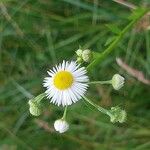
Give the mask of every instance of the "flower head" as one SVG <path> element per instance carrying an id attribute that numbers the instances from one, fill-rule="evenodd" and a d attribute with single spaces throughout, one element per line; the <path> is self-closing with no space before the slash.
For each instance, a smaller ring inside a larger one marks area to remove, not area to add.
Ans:
<path id="1" fill-rule="evenodd" d="M 58 105 L 58 106 L 63 105 L 63 106 L 70 105 L 74 102 L 74 103 L 81 99 L 84 95 L 88 87 L 88 85 L 87 83 L 89 80 L 88 76 L 85 74 L 87 73 L 84 66 L 80 68 L 80 65 L 77 65 L 77 63 L 72 61 L 70 63 L 67 61 L 63 61 L 63 63 L 55 67 L 53 67 L 53 70 L 48 71 L 49 77 L 46 77 L 44 80 L 43 86 L 47 88 L 47 89 L 45 92 L 47 96 L 47 98 L 51 99 L 50 103 L 51 102 Z"/>
<path id="2" fill-rule="evenodd" d="M 58 119 L 60 120 L 56 120 L 54 124 L 54 126 L 55 130 L 59 132 L 59 133 L 63 133 L 67 131 L 69 128 L 69 124 L 63 119 Z"/>
<path id="3" fill-rule="evenodd" d="M 87 49 L 83 51 L 82 54 L 82 58 L 84 62 L 90 62 L 92 58 L 92 54 L 91 50 Z"/>
<path id="4" fill-rule="evenodd" d="M 83 62 L 87 62 L 87 63 L 91 61 L 92 57 L 92 51 L 88 49 L 82 50 L 83 49 L 79 49 L 76 51 L 77 57 L 77 62 L 80 62 L 78 63 Z"/>
<path id="5" fill-rule="evenodd" d="M 32 100 L 28 100 L 30 101 L 28 103 L 30 107 L 29 108 L 30 113 L 34 116 L 39 116 L 41 113 L 42 112 L 40 103 L 37 102 Z"/>
<path id="6" fill-rule="evenodd" d="M 125 80 L 124 77 L 120 76 L 122 75 L 116 74 L 112 77 L 112 85 L 115 90 L 118 90 L 123 87 L 125 81 L 123 80 Z"/>
<path id="7" fill-rule="evenodd" d="M 117 106 L 118 107 L 112 107 L 110 111 L 111 112 L 110 121 L 114 123 L 117 122 L 118 122 L 122 123 L 126 121 L 127 115 L 126 111 L 121 109 L 121 108 Z"/>

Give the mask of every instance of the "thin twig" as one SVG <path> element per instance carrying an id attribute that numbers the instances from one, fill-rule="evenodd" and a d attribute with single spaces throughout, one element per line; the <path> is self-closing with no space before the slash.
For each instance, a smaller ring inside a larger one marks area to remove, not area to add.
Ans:
<path id="1" fill-rule="evenodd" d="M 115 2 L 125 6 L 131 9 L 136 9 L 137 7 L 137 6 L 129 2 L 122 0 L 112 0 Z"/>
<path id="2" fill-rule="evenodd" d="M 19 25 L 12 19 L 12 17 L 14 14 L 11 16 L 8 12 L 7 8 L 5 6 L 1 1 L 0 3 L 0 9 L 3 15 L 6 19 L 12 26 L 16 31 L 16 32 L 19 36 L 24 38 L 28 43 L 27 44 L 35 49 L 35 50 L 42 51 L 42 50 L 41 46 L 40 46 L 31 39 L 29 39 L 29 38 L 25 36 L 24 32 L 20 29 Z"/>
<path id="3" fill-rule="evenodd" d="M 2 13 L 8 22 L 10 22 L 15 30 L 16 30 L 17 34 L 21 36 L 22 38 L 23 36 L 24 35 L 22 31 L 18 25 L 12 18 L 9 14 L 6 7 L 5 6 L 1 1 L 0 6 L 0 8 Z"/>
<path id="4" fill-rule="evenodd" d="M 53 133 L 54 131 L 54 129 L 50 127 L 49 127 L 48 123 L 44 121 L 39 119 L 35 119 L 35 123 L 40 127 L 46 129 L 44 130 L 50 133 Z"/>
<path id="5" fill-rule="evenodd" d="M 139 7 L 129 2 L 122 0 L 111 0 L 117 3 L 127 7 L 131 9 L 137 9 Z M 150 12 L 149 12 L 145 15 L 150 15 Z"/>
<path id="6" fill-rule="evenodd" d="M 141 82 L 145 84 L 150 85 L 150 80 L 146 79 L 144 76 L 143 72 L 142 72 L 131 67 L 127 64 L 124 62 L 123 62 L 121 58 L 116 58 L 116 60 L 117 64 L 131 75 L 137 79 Z"/>
<path id="7" fill-rule="evenodd" d="M 62 134 L 60 135 L 68 139 L 78 143 L 85 147 L 85 148 L 89 147 L 93 149 L 93 148 L 97 147 L 97 143 L 90 143 L 86 141 L 80 139 L 69 135 L 67 134 Z M 47 122 L 44 121 L 39 119 L 35 119 L 35 123 L 40 127 L 44 129 L 46 131 L 50 133 L 54 133 L 56 131 L 54 129 L 49 126 Z"/>
<path id="8" fill-rule="evenodd" d="M 11 130 L 1 123 L 0 124 L 0 131 L 2 131 L 6 133 L 11 137 L 18 143 L 16 144 L 20 144 L 27 150 L 33 150 L 31 146 L 30 146 L 28 142 L 28 144 L 26 143 L 20 138 L 11 131 Z"/>

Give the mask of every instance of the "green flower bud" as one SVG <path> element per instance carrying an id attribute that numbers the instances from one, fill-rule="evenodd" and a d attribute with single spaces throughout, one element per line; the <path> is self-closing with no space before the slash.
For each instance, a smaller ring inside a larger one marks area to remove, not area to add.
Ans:
<path id="1" fill-rule="evenodd" d="M 76 52 L 77 56 L 82 57 L 82 54 L 83 50 L 82 49 L 78 49 Z"/>
<path id="2" fill-rule="evenodd" d="M 83 62 L 81 61 L 83 61 L 81 57 L 77 57 L 77 61 L 79 64 Z"/>
<path id="3" fill-rule="evenodd" d="M 124 77 L 120 76 L 122 75 L 116 74 L 112 77 L 112 82 L 111 80 L 113 88 L 116 90 L 118 90 L 124 86 L 124 81 L 125 83 L 124 79 L 125 81 Z"/>
<path id="4" fill-rule="evenodd" d="M 37 96 L 29 100 L 28 105 L 29 103 L 29 110 L 31 114 L 35 116 L 39 116 L 41 114 L 42 110 L 41 103 L 40 105 L 41 100 L 47 95 L 45 93 L 41 93 L 43 94 L 40 94 Z"/>
<path id="5" fill-rule="evenodd" d="M 76 51 L 77 57 L 77 62 L 79 63 L 86 62 L 90 62 L 93 56 L 91 51 L 88 49 L 85 50 L 79 49 Z"/>
<path id="6" fill-rule="evenodd" d="M 40 103 L 37 102 L 32 100 L 29 100 L 28 105 L 29 103 L 29 109 L 30 113 L 34 116 L 38 116 L 42 113 L 42 109 Z"/>
<path id="7" fill-rule="evenodd" d="M 110 111 L 111 115 L 110 116 L 110 121 L 113 123 L 118 122 L 122 123 L 126 121 L 127 117 L 127 115 L 126 111 L 121 109 L 121 108 L 117 106 L 118 107 L 112 107 Z"/>
<path id="8" fill-rule="evenodd" d="M 93 56 L 91 50 L 87 49 L 83 51 L 82 54 L 82 58 L 84 62 L 90 62 Z"/>

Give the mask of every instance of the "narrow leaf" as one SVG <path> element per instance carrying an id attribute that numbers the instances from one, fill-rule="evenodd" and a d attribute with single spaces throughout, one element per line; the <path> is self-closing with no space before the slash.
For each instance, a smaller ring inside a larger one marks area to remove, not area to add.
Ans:
<path id="1" fill-rule="evenodd" d="M 121 28 L 120 30 L 115 24 L 107 24 L 106 26 L 108 27 L 110 31 L 116 34 L 119 34 L 121 32 Z"/>

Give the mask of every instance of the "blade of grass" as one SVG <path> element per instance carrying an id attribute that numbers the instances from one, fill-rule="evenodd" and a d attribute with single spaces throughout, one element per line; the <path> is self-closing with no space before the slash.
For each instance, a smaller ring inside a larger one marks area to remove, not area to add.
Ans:
<path id="1" fill-rule="evenodd" d="M 54 47 L 53 43 L 52 34 L 51 36 L 51 31 L 46 31 L 47 45 L 48 43 L 48 50 L 51 56 L 52 62 L 54 64 L 56 64 L 57 61 Z"/>
<path id="2" fill-rule="evenodd" d="M 97 7 L 97 11 L 95 13 L 95 9 L 93 5 L 92 6 L 89 4 L 82 1 L 76 0 L 77 1 L 71 0 L 63 0 L 63 1 L 71 4 L 72 5 L 78 6 L 79 7 L 90 11 L 99 15 L 103 15 L 108 19 L 110 19 L 115 18 L 113 19 L 117 18 L 114 16 L 117 16 L 113 14 L 113 12 L 110 13 L 109 11 L 109 13 L 104 9 L 103 8 L 99 9 Z"/>
<path id="3" fill-rule="evenodd" d="M 6 126 L 1 123 L 0 126 L 0 130 L 2 130 L 2 131 L 7 133 L 7 134 L 11 136 L 12 140 L 13 138 L 15 142 L 16 140 L 16 142 L 21 144 L 24 148 L 28 150 L 32 150 L 32 148 L 27 144 L 15 135 L 12 131 L 5 127 Z"/>
<path id="4" fill-rule="evenodd" d="M 58 49 L 67 45 L 73 42 L 78 40 L 79 39 L 84 35 L 82 34 L 75 34 L 77 35 L 72 35 L 74 36 L 70 37 L 67 39 L 61 41 L 55 45 L 55 49 Z"/>

